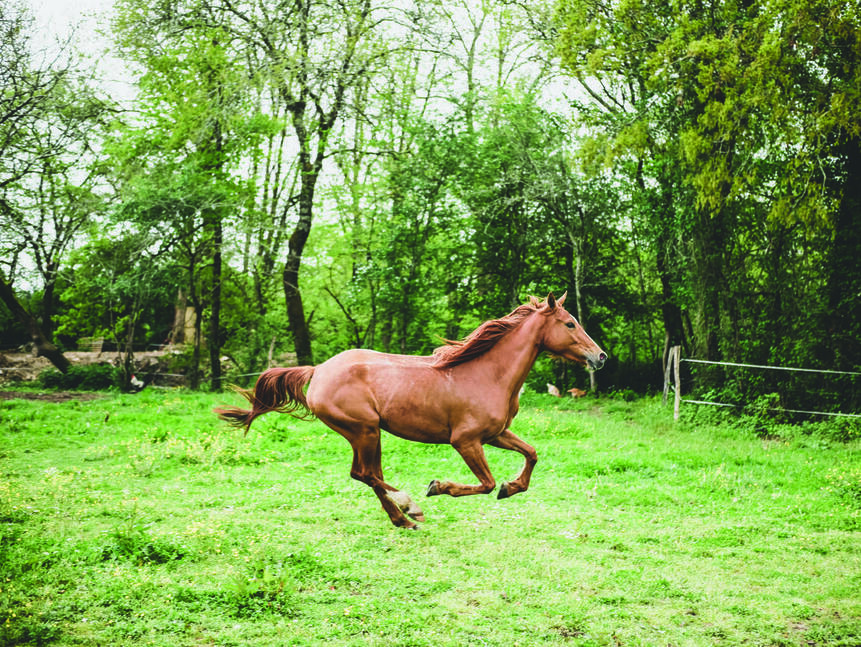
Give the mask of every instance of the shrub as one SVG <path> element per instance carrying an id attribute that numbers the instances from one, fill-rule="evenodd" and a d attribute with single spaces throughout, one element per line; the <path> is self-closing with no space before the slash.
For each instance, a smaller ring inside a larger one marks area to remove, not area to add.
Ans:
<path id="1" fill-rule="evenodd" d="M 120 382 L 120 370 L 108 364 L 94 364 L 90 365 L 72 366 L 65 374 L 55 369 L 50 369 L 42 372 L 39 376 L 38 381 L 43 388 L 60 389 L 103 390 L 118 386 Z"/>
<path id="2" fill-rule="evenodd" d="M 168 539 L 157 538 L 150 535 L 148 527 L 135 516 L 116 528 L 106 536 L 108 541 L 102 546 L 98 554 L 101 559 L 107 561 L 129 561 L 139 564 L 162 564 L 181 559 L 186 555 L 186 547 Z"/>
<path id="3" fill-rule="evenodd" d="M 857 440 L 861 440 L 861 419 L 844 417 L 845 418 L 837 418 L 824 422 L 822 425 L 825 434 L 830 438 L 835 441 L 848 443 Z"/>

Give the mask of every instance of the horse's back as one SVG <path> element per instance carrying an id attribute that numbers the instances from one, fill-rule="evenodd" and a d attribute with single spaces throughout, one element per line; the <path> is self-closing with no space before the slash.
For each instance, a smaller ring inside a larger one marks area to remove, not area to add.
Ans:
<path id="1" fill-rule="evenodd" d="M 351 349 L 340 353 L 315 367 L 314 375 L 308 389 L 308 402 L 319 402 L 323 399 L 334 398 L 346 390 L 354 397 L 364 389 L 369 395 L 383 389 L 394 380 L 401 380 L 421 370 L 433 370 L 430 366 L 431 358 L 416 356 L 395 355 L 362 349 Z"/>
<path id="2" fill-rule="evenodd" d="M 319 366 L 331 363 L 335 365 L 364 364 L 379 366 L 412 367 L 417 366 L 430 366 L 434 360 L 434 356 L 423 356 L 395 354 L 366 349 L 350 349 L 337 354 Z"/>
<path id="3" fill-rule="evenodd" d="M 355 349 L 342 352 L 316 367 L 306 396 L 313 412 L 325 422 L 339 421 L 374 424 L 402 437 L 425 442 L 447 442 L 448 414 L 445 404 L 450 397 L 449 386 L 443 372 L 433 368 L 433 357 L 398 355 L 360 349 Z"/>

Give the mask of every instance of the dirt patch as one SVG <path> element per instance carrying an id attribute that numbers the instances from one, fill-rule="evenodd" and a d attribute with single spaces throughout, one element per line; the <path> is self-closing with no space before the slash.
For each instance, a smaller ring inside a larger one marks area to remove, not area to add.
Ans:
<path id="1" fill-rule="evenodd" d="M 16 391 L 0 391 L 0 400 L 10 400 L 17 399 L 36 400 L 50 402 L 65 402 L 71 400 L 94 400 L 104 397 L 102 394 L 86 392 L 72 392 L 68 391 L 54 392 L 38 392 Z"/>
<path id="2" fill-rule="evenodd" d="M 174 375 L 170 369 L 173 359 L 182 351 L 176 348 L 154 351 L 139 351 L 134 354 L 134 372 L 140 376 L 149 375 L 150 380 L 166 386 L 182 385 L 185 381 L 183 375 Z M 0 352 L 0 383 L 5 381 L 28 382 L 36 380 L 41 372 L 53 368 L 49 361 L 43 357 L 38 357 L 30 352 L 7 352 Z M 119 367 L 121 359 L 116 353 L 110 352 L 68 351 L 63 354 L 72 366 L 103 364 Z"/>

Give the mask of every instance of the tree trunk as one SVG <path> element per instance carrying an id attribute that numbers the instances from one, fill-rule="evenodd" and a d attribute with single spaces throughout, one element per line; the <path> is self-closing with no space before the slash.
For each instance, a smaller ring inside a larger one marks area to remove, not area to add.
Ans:
<path id="1" fill-rule="evenodd" d="M 653 225 L 656 235 L 654 243 L 656 248 L 655 260 L 656 268 L 661 285 L 661 310 L 665 333 L 664 347 L 662 353 L 662 369 L 666 373 L 670 350 L 674 346 L 685 346 L 685 337 L 681 309 L 676 300 L 673 288 L 672 268 L 669 258 L 671 251 L 671 243 L 675 228 L 672 223 L 674 214 L 674 183 L 663 164 L 659 176 L 660 194 L 656 196 L 652 209 L 657 220 L 657 226 Z M 641 157 L 638 161 L 636 175 L 637 183 L 644 197 L 649 194 L 643 175 L 644 161 Z"/>
<path id="2" fill-rule="evenodd" d="M 681 346 L 685 345 L 685 339 L 681 309 L 675 299 L 668 260 L 669 248 L 669 242 L 666 228 L 660 227 L 657 238 L 656 267 L 661 285 L 661 309 L 665 332 L 665 341 L 662 356 L 662 368 L 666 371 L 670 348 L 674 346 Z"/>
<path id="3" fill-rule="evenodd" d="M 196 390 L 199 388 L 201 379 L 200 360 L 201 356 L 202 336 L 201 330 L 202 324 L 202 313 L 197 305 L 195 308 L 194 339 L 192 354 L 192 364 L 190 374 L 190 381 L 189 385 L 191 389 Z"/>
<path id="4" fill-rule="evenodd" d="M 122 375 L 122 382 L 121 387 L 123 391 L 129 391 L 134 370 L 134 359 L 133 348 L 137 316 L 133 314 L 130 318 L 125 337 L 122 341 L 122 345 L 117 348 L 119 361 Z M 132 312 L 138 312 L 139 308 L 135 307 Z"/>
<path id="5" fill-rule="evenodd" d="M 221 298 L 223 229 L 222 216 L 223 207 L 217 206 L 204 215 L 204 225 L 211 237 L 212 253 L 212 280 L 210 314 L 207 340 L 210 363 L 210 390 L 216 392 L 222 389 L 221 352 L 221 331 L 220 322 Z M 223 106 L 223 87 L 215 69 L 210 67 L 207 76 L 207 81 L 211 92 L 215 92 L 219 113 L 214 117 L 212 139 L 203 147 L 208 155 L 206 163 L 212 173 L 212 180 L 221 180 L 224 164 L 224 139 L 220 111 Z M 215 37 L 212 42 L 214 48 L 219 46 L 219 40 Z"/>
<path id="6" fill-rule="evenodd" d="M 299 283 L 299 274 L 302 254 L 310 232 L 313 212 L 314 189 L 318 175 L 314 170 L 302 175 L 299 203 L 299 220 L 288 242 L 288 255 L 283 274 L 283 282 L 289 325 L 293 335 L 298 365 L 314 365 L 308 324 L 305 315 Z"/>
<path id="7" fill-rule="evenodd" d="M 188 308 L 186 295 L 182 287 L 179 286 L 175 306 L 174 321 L 168 339 L 168 344 L 173 345 L 178 345 L 186 342 L 186 334 L 187 324 L 186 319 Z"/>
<path id="8" fill-rule="evenodd" d="M 703 253 L 699 288 L 701 348 L 706 359 L 710 361 L 718 361 L 720 357 L 720 337 L 719 333 L 721 312 L 720 301 L 720 265 L 716 252 L 706 249 L 709 241 L 705 240 L 703 244 L 702 255 Z"/>
<path id="9" fill-rule="evenodd" d="M 583 281 L 582 252 L 582 239 L 576 238 L 571 231 L 569 235 L 571 241 L 574 246 L 575 261 L 574 276 L 575 302 L 576 311 L 578 320 L 582 326 L 586 326 L 581 288 Z M 588 370 L 590 385 L 590 390 L 593 394 L 598 392 L 598 382 L 595 370 Z"/>
<path id="10" fill-rule="evenodd" d="M 858 314 L 861 309 L 861 275 L 858 271 L 858 260 L 861 255 L 861 138 L 856 136 L 848 139 L 838 146 L 836 153 L 841 159 L 844 171 L 841 199 L 834 228 L 833 245 L 828 259 L 827 274 L 828 305 L 826 328 L 829 333 L 833 358 L 833 368 L 840 370 L 857 370 L 861 364 L 861 342 L 858 337 L 861 330 L 858 321 Z"/>
<path id="11" fill-rule="evenodd" d="M 28 332 L 35 346 L 37 355 L 47 358 L 60 372 L 66 373 L 70 367 L 70 363 L 63 354 L 45 335 L 35 318 L 27 312 L 17 299 L 11 285 L 0 275 L 0 298 L 15 317 Z"/>
<path id="12" fill-rule="evenodd" d="M 56 264 L 48 264 L 42 301 L 41 324 L 41 328 L 43 333 L 47 339 L 53 339 L 54 331 L 54 318 L 55 312 L 54 303 L 54 299 L 56 284 L 57 269 Z"/>
<path id="13" fill-rule="evenodd" d="M 222 267 L 222 246 L 223 230 L 220 212 L 212 215 L 213 241 L 212 274 L 212 295 L 211 299 L 208 343 L 209 349 L 211 378 L 210 383 L 212 391 L 220 391 L 222 387 L 221 354 L 221 333 L 220 322 Z"/>
<path id="14" fill-rule="evenodd" d="M 189 275 L 189 299 L 192 303 L 194 316 L 193 327 L 192 354 L 192 362 L 189 373 L 189 387 L 194 390 L 199 389 L 201 379 L 200 362 L 202 339 L 201 331 L 202 325 L 203 307 L 196 288 L 195 283 L 196 278 L 192 269 Z"/>

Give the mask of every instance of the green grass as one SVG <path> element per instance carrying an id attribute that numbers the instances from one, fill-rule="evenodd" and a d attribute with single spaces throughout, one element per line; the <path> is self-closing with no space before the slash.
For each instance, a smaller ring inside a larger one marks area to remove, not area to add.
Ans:
<path id="1" fill-rule="evenodd" d="M 417 533 L 393 528 L 369 488 L 349 478 L 351 452 L 348 443 L 320 424 L 273 415 L 260 419 L 247 437 L 218 423 L 210 409 L 237 397 L 148 390 L 138 395 L 109 395 L 95 401 L 51 403 L 18 400 L 0 402 L 0 645 L 354 645 L 359 646 L 586 645 L 859 645 L 861 638 L 861 441 L 837 442 L 819 433 L 798 433 L 765 440 L 730 422 L 697 414 L 679 423 L 655 399 L 629 402 L 607 399 L 574 402 L 531 396 L 512 428 L 540 451 L 530 491 L 499 502 L 493 496 L 423 498 L 431 478 L 474 480 L 451 447 L 424 446 L 384 437 L 383 462 L 387 480 L 411 493 L 429 519 Z M 512 478 L 522 466 L 518 455 L 487 448 L 497 482 Z"/>

